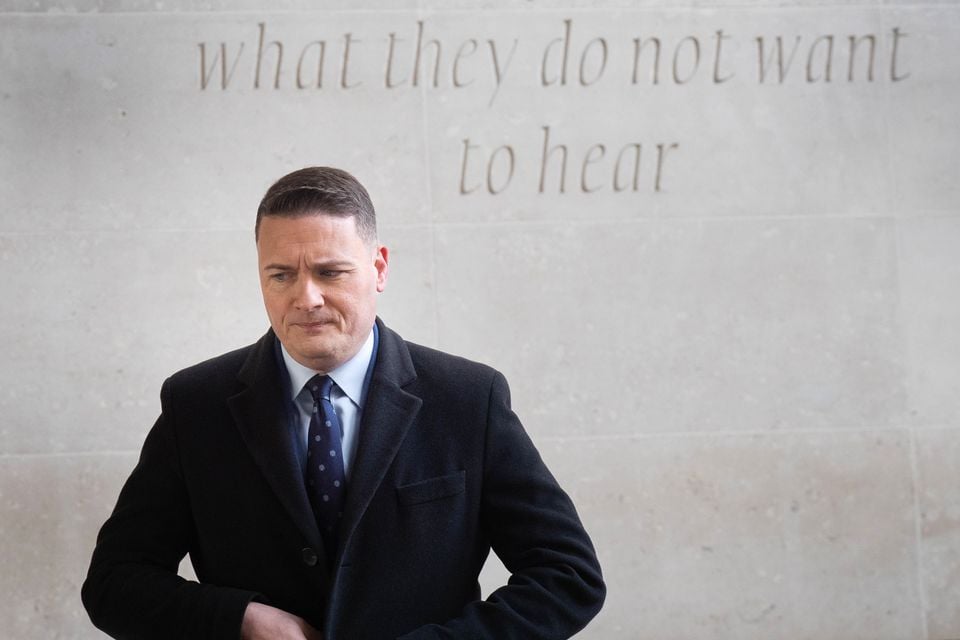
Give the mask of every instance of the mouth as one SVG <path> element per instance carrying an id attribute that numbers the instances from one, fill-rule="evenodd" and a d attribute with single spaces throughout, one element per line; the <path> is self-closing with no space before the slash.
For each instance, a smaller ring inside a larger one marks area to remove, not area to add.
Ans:
<path id="1" fill-rule="evenodd" d="M 331 322 L 327 321 L 317 321 L 313 322 L 302 322 L 292 323 L 292 327 L 297 327 L 305 331 L 316 331 L 321 329 L 327 325 L 332 324 Z"/>

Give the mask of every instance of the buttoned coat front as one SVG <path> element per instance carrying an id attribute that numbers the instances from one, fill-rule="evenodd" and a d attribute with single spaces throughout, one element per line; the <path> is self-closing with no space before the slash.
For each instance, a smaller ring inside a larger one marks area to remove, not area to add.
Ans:
<path id="1" fill-rule="evenodd" d="M 605 590 L 594 551 L 571 502 L 548 471 L 512 410 L 506 380 L 492 368 L 406 342 L 378 321 L 380 341 L 360 426 L 359 443 L 346 495 L 338 549 L 325 549 L 309 505 L 283 406 L 282 380 L 271 331 L 255 344 L 179 372 L 166 381 L 161 392 L 162 413 L 146 439 L 138 462 L 99 536 L 82 596 L 95 625 L 117 638 L 184 638 L 237 640 L 246 604 L 255 599 L 299 615 L 324 632 L 325 640 L 381 640 L 389 638 L 487 638 L 491 640 L 565 638 L 582 628 L 601 606 Z M 480 602 L 477 577 L 491 546 L 512 574 L 509 583 Z M 200 582 L 186 581 L 175 574 L 179 562 L 188 552 Z"/>

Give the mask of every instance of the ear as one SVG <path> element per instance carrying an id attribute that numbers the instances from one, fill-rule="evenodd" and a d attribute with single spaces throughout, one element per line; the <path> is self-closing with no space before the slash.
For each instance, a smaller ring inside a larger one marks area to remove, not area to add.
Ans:
<path id="1" fill-rule="evenodd" d="M 376 287 L 378 292 L 383 292 L 385 288 L 388 272 L 388 250 L 384 245 L 379 245 L 374 256 L 374 265 L 377 271 L 377 280 Z"/>

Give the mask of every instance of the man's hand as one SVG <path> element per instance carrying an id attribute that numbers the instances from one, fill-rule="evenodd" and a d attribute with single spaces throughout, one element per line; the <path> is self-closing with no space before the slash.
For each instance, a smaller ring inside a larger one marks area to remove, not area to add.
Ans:
<path id="1" fill-rule="evenodd" d="M 314 628 L 301 618 L 285 611 L 263 604 L 251 601 L 246 608 L 242 622 L 241 633 L 241 640 L 323 640 L 322 633 Z"/>

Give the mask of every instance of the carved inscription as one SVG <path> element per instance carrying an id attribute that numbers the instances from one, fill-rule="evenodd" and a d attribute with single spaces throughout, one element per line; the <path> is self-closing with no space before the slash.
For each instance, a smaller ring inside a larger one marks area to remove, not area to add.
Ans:
<path id="1" fill-rule="evenodd" d="M 882 31 L 835 31 L 775 33 L 748 33 L 719 28 L 694 33 L 666 34 L 651 32 L 640 23 L 633 31 L 617 28 L 618 38 L 584 27 L 573 18 L 557 19 L 553 37 L 509 35 L 514 31 L 456 36 L 423 18 L 384 33 L 359 33 L 349 30 L 298 30 L 295 38 L 263 21 L 252 23 L 246 38 L 198 43 L 198 85 L 201 92 L 293 92 L 325 95 L 353 91 L 395 93 L 414 91 L 423 95 L 464 94 L 487 110 L 511 108 L 498 103 L 506 85 L 526 96 L 531 92 L 544 92 L 556 101 L 556 92 L 591 92 L 618 85 L 628 91 L 662 91 L 663 87 L 752 85 L 757 88 L 788 85 L 819 92 L 838 84 L 901 83 L 911 77 L 907 54 L 909 34 L 898 25 Z M 584 144 L 582 131 L 576 137 L 555 122 L 538 125 L 537 146 L 528 135 L 524 144 L 508 141 L 490 142 L 472 135 L 458 137 L 459 172 L 457 190 L 463 196 L 496 196 L 515 188 L 543 194 L 665 192 L 675 186 L 669 177 L 671 170 L 683 157 L 680 140 L 597 140 Z"/>
<path id="2" fill-rule="evenodd" d="M 370 43 L 350 32 L 303 42 L 275 38 L 264 22 L 258 23 L 249 41 L 210 43 L 198 42 L 201 91 L 250 88 L 256 90 L 350 90 L 366 85 L 388 90 L 416 89 L 423 87 L 434 89 L 462 89 L 475 84 L 483 78 L 491 84 L 490 105 L 509 70 L 517 50 L 519 39 L 469 38 L 450 44 L 426 35 L 424 21 L 418 21 L 411 37 L 402 37 L 396 32 L 390 32 L 380 44 L 383 50 L 381 69 L 357 68 L 351 51 Z M 237 75 L 238 66 L 246 69 L 246 78 Z"/>
<path id="3" fill-rule="evenodd" d="M 701 79 L 719 85 L 735 79 L 763 84 L 797 81 L 806 83 L 900 81 L 910 77 L 903 61 L 904 42 L 909 35 L 897 26 L 884 33 L 830 33 L 795 35 L 767 34 L 746 37 L 718 29 L 710 33 L 668 38 L 654 34 L 633 36 L 629 43 L 610 41 L 609 37 L 583 35 L 574 41 L 574 20 L 566 19 L 561 22 L 561 34 L 538 49 L 535 43 L 524 43 L 523 54 L 537 54 L 537 77 L 524 81 L 541 87 L 570 86 L 590 87 L 604 81 L 636 85 L 685 84 Z M 489 105 L 494 103 L 497 91 L 512 72 L 521 42 L 518 37 L 463 38 L 449 41 L 430 33 L 424 21 L 418 20 L 410 33 L 393 31 L 380 38 L 361 38 L 351 31 L 304 41 L 286 40 L 268 32 L 267 22 L 257 22 L 248 39 L 231 42 L 198 42 L 200 90 L 250 88 L 257 90 L 348 90 L 370 85 L 389 90 L 421 88 L 460 90 L 483 82 L 491 90 Z M 355 68 L 353 52 L 359 47 L 376 50 L 381 68 Z M 612 78 L 606 75 L 612 56 L 623 53 L 631 60 L 629 77 Z M 754 47 L 740 47 L 736 59 L 729 49 L 750 40 Z M 743 74 L 750 61 L 755 73 Z"/>
<path id="4" fill-rule="evenodd" d="M 538 177 L 537 192 L 563 194 L 569 192 L 592 193 L 605 190 L 613 192 L 637 192 L 645 187 L 656 192 L 660 192 L 667 155 L 679 147 L 678 143 L 659 143 L 648 145 L 646 152 L 642 143 L 611 144 L 597 143 L 579 149 L 556 140 L 557 134 L 545 125 L 542 129 L 542 144 L 538 159 Z M 524 152 L 510 144 L 498 146 L 488 155 L 468 138 L 462 141 L 459 193 L 465 195 L 485 190 L 492 195 L 497 195 L 510 186 L 514 177 L 517 158 Z M 641 176 L 641 162 L 650 156 L 650 168 L 644 170 L 645 184 Z"/>

